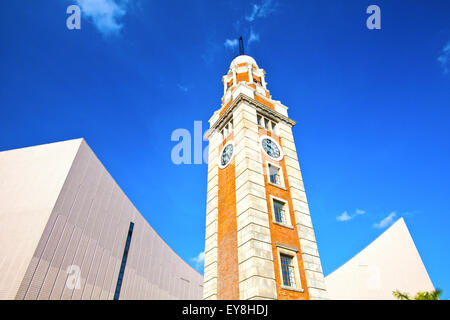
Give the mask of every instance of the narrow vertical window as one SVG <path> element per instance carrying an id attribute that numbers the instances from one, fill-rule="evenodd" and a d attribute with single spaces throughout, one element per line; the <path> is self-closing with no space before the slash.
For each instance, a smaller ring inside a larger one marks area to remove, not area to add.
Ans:
<path id="1" fill-rule="evenodd" d="M 134 226 L 134 222 L 130 222 L 130 224 L 127 237 L 125 246 L 121 265 L 119 273 L 118 279 L 114 296 L 114 300 L 118 300 L 119 298 L 121 288 L 124 274 L 129 250 L 133 231 Z"/>
<path id="2" fill-rule="evenodd" d="M 277 133 L 276 124 L 275 122 L 271 122 L 272 132 L 276 134 Z"/>
<path id="3" fill-rule="evenodd" d="M 283 284 L 285 286 L 291 287 L 295 287 L 296 286 L 295 281 L 294 269 L 293 262 L 293 257 L 287 255 L 281 254 L 280 255 L 281 268 L 282 272 Z"/>
<path id="4" fill-rule="evenodd" d="M 275 221 L 279 223 L 286 224 L 285 210 L 284 208 L 285 204 L 282 202 L 274 199 L 273 202 L 275 218 Z"/>
<path id="5" fill-rule="evenodd" d="M 257 125 L 261 127 L 268 131 L 278 134 L 277 122 L 276 122 L 265 117 L 259 114 L 257 114 Z"/>
<path id="6" fill-rule="evenodd" d="M 280 169 L 274 165 L 268 164 L 269 168 L 269 176 L 270 182 L 277 185 L 281 185 L 281 181 L 279 171 L 280 173 Z"/>

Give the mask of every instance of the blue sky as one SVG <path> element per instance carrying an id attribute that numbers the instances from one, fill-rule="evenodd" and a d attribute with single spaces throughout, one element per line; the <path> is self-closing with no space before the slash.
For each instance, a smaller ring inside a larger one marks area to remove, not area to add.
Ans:
<path id="1" fill-rule="evenodd" d="M 450 3 L 446 1 L 327 1 L 323 0 L 281 1 L 269 0 L 188 1 L 99 0 L 95 3 L 85 0 L 24 0 L 0 2 L 0 150 L 4 150 L 83 137 L 134 204 L 169 245 L 183 258 L 195 266 L 194 258 L 204 249 L 207 165 L 174 165 L 171 160 L 171 133 L 179 127 L 193 131 L 194 120 L 203 121 L 204 131 L 210 116 L 219 106 L 223 88 L 220 80 L 237 52 L 236 40 L 241 34 L 246 40 L 246 50 L 267 72 L 268 86 L 274 98 L 288 106 L 290 117 L 297 121 L 294 134 L 325 276 L 337 268 L 370 243 L 400 216 L 404 218 L 434 284 L 444 290 L 444 298 L 450 297 L 449 258 L 450 186 Z M 81 30 L 67 30 L 66 7 L 77 3 L 83 8 Z M 365 8 L 376 3 L 381 9 L 381 30 L 367 30 Z"/>

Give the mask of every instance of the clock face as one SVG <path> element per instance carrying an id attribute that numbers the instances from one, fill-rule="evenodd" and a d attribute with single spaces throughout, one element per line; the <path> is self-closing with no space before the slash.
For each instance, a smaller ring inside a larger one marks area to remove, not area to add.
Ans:
<path id="1" fill-rule="evenodd" d="M 274 140 L 267 137 L 261 140 L 261 144 L 263 149 L 269 157 L 270 157 L 275 160 L 281 160 L 282 156 L 282 153 L 279 146 Z"/>
<path id="2" fill-rule="evenodd" d="M 220 163 L 222 168 L 226 167 L 229 163 L 233 155 L 233 144 L 227 144 L 222 151 L 220 158 Z"/>

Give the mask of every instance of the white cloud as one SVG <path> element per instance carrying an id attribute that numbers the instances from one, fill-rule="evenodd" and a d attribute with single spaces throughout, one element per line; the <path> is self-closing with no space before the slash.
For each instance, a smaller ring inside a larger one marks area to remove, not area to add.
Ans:
<path id="1" fill-rule="evenodd" d="M 440 63 L 443 70 L 444 74 L 446 74 L 450 72 L 450 42 L 448 42 L 443 48 L 441 52 L 441 54 L 437 59 L 439 63 Z"/>
<path id="2" fill-rule="evenodd" d="M 365 210 L 357 209 L 356 210 L 356 214 L 360 215 L 365 214 L 366 214 L 366 211 Z"/>
<path id="3" fill-rule="evenodd" d="M 259 40 L 259 34 L 254 32 L 252 29 L 250 32 L 250 35 L 248 41 L 248 45 L 249 45 L 253 42 L 258 42 Z"/>
<path id="4" fill-rule="evenodd" d="M 227 40 L 223 43 L 225 47 L 233 50 L 238 47 L 239 43 L 239 40 L 237 39 L 225 39 Z M 254 42 L 259 42 L 260 38 L 258 33 L 254 32 L 252 28 L 250 31 L 250 33 L 247 42 L 247 46 Z"/>
<path id="5" fill-rule="evenodd" d="M 348 215 L 347 211 L 344 211 L 342 214 L 336 217 L 336 220 L 341 222 L 346 221 L 348 221 L 352 219 L 353 217 L 349 215 Z"/>
<path id="6" fill-rule="evenodd" d="M 247 21 L 252 22 L 257 18 L 262 18 L 266 17 L 272 13 L 276 11 L 277 3 L 272 1 L 273 0 L 262 0 L 260 4 L 253 4 L 252 7 L 252 12 L 247 16 L 245 18 Z"/>
<path id="7" fill-rule="evenodd" d="M 275 11 L 278 4 L 277 3 L 272 1 L 273 0 L 263 0 L 261 4 L 261 7 L 258 13 L 258 17 L 266 17 Z"/>
<path id="8" fill-rule="evenodd" d="M 249 23 L 246 25 L 250 25 L 258 18 L 263 18 L 267 17 L 271 14 L 277 10 L 278 3 L 272 0 L 260 0 L 260 2 L 252 4 L 252 9 L 251 13 L 243 18 L 241 17 L 236 21 L 234 22 L 233 26 L 236 32 L 241 31 L 241 28 L 245 30 L 244 34 L 247 33 L 249 28 L 248 26 L 246 27 L 242 25 L 247 21 Z M 259 34 L 254 32 L 250 27 L 250 33 L 247 42 L 247 46 L 254 42 L 259 42 L 260 38 Z M 237 39 L 227 39 L 224 44 L 228 49 L 234 49 L 238 46 L 239 42 Z"/>
<path id="9" fill-rule="evenodd" d="M 204 260 L 205 256 L 204 251 L 201 251 L 196 257 L 189 259 L 195 263 L 195 268 L 200 271 L 203 267 L 204 265 Z"/>
<path id="10" fill-rule="evenodd" d="M 91 20 L 100 32 L 105 35 L 116 34 L 121 30 L 124 25 L 120 23 L 120 19 L 126 14 L 127 5 L 130 0 L 75 0 L 82 10 L 82 17 L 86 17 Z"/>
<path id="11" fill-rule="evenodd" d="M 246 20 L 251 22 L 255 19 L 258 12 L 260 8 L 260 6 L 256 4 L 253 4 L 253 6 L 252 13 L 248 16 L 245 17 Z"/>
<path id="12" fill-rule="evenodd" d="M 234 39 L 230 40 L 231 39 L 226 39 L 225 44 L 224 42 L 225 47 L 232 49 L 236 48 L 237 47 L 239 42 L 238 39 Z"/>
<path id="13" fill-rule="evenodd" d="M 351 215 L 349 215 L 347 211 L 344 211 L 341 215 L 336 217 L 337 221 L 341 221 L 340 222 L 344 221 L 348 221 L 354 218 L 359 215 L 363 215 L 367 213 L 365 210 L 357 209 L 355 210 L 355 214 Z"/>
<path id="14" fill-rule="evenodd" d="M 396 213 L 395 212 L 391 212 L 388 216 L 383 219 L 378 223 L 376 223 L 373 225 L 374 227 L 379 229 L 388 227 L 389 226 L 394 222 L 394 218 L 396 217 Z"/>

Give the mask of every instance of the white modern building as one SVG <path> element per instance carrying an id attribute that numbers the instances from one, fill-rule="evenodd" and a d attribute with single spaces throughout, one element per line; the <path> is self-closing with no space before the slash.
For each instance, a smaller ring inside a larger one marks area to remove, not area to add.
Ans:
<path id="1" fill-rule="evenodd" d="M 411 296 L 415 296 L 418 291 L 433 291 L 434 287 L 406 225 L 402 217 L 368 246 L 346 263 L 325 278 L 328 292 L 330 299 L 358 300 L 395 299 L 392 292 L 398 290 L 403 293 L 407 293 Z"/>
<path id="2" fill-rule="evenodd" d="M 14 150 L 0 152 L 0 299 L 202 299 L 203 277 L 179 257 L 157 234 L 125 195 L 83 139 L 79 139 Z"/>

